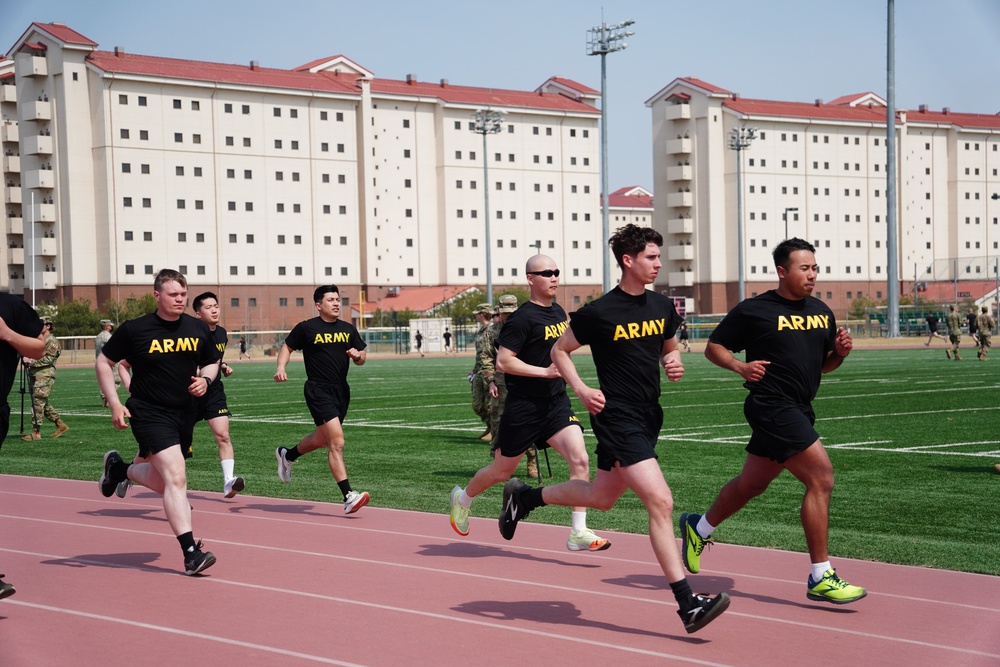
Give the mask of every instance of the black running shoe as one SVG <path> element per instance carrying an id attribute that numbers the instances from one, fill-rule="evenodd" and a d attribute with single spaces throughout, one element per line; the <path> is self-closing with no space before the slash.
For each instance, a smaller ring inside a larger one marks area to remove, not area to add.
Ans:
<path id="1" fill-rule="evenodd" d="M 690 634 L 696 632 L 712 621 L 726 610 L 731 602 L 727 593 L 722 592 L 717 596 L 713 598 L 702 595 L 693 595 L 690 599 L 691 605 L 686 610 L 680 608 L 677 612 L 683 622 L 686 632 Z"/>
<path id="2" fill-rule="evenodd" d="M 516 477 L 511 479 L 504 485 L 503 494 L 502 509 L 499 520 L 499 530 L 504 539 L 511 540 L 514 535 L 518 521 L 526 516 L 531 512 L 523 507 L 523 493 L 532 488 Z"/>
<path id="3" fill-rule="evenodd" d="M 3 581 L 2 577 L 7 575 L 0 574 L 0 600 L 11 596 L 16 592 L 13 585 Z"/>
<path id="4" fill-rule="evenodd" d="M 194 575 L 198 574 L 216 563 L 216 557 L 210 552 L 201 552 L 202 542 L 198 541 L 193 551 L 190 551 L 185 554 L 185 575 Z"/>
<path id="5" fill-rule="evenodd" d="M 120 463 L 124 462 L 116 450 L 109 450 L 104 456 L 104 470 L 99 482 L 102 495 L 108 498 L 115 494 L 116 488 L 119 482 L 124 481 L 115 477 L 112 473 L 113 467 Z"/>

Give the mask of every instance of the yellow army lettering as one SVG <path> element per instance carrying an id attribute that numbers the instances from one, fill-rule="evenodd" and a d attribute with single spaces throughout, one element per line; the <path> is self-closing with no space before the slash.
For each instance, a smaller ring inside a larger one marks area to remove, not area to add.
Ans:
<path id="1" fill-rule="evenodd" d="M 316 345 L 320 344 L 341 343 L 349 343 L 350 339 L 350 335 L 349 332 L 336 332 L 334 333 L 317 333 L 314 338 L 313 344 Z"/>
<path id="2" fill-rule="evenodd" d="M 148 352 L 149 354 L 156 353 L 167 353 L 197 351 L 200 338 L 185 337 L 177 339 L 152 340 Z"/>
<path id="3" fill-rule="evenodd" d="M 631 322 L 624 325 L 617 325 L 614 333 L 613 342 L 622 338 L 629 339 L 658 335 L 663 335 L 665 328 L 665 318 L 650 320 L 642 322 Z"/>
<path id="4" fill-rule="evenodd" d="M 779 316 L 777 324 L 778 332 L 785 329 L 798 330 L 807 330 L 825 328 L 829 328 L 829 316 L 825 315 L 812 315 L 805 317 L 804 316 Z"/>
<path id="5" fill-rule="evenodd" d="M 226 348 L 226 343 L 222 342 L 220 342 L 216 344 L 217 349 L 220 353 L 224 353 Z"/>
<path id="6" fill-rule="evenodd" d="M 564 332 L 568 326 L 568 322 L 562 322 L 552 325 L 547 325 L 545 328 L 545 335 L 544 340 L 548 340 L 552 338 L 559 338 Z"/>

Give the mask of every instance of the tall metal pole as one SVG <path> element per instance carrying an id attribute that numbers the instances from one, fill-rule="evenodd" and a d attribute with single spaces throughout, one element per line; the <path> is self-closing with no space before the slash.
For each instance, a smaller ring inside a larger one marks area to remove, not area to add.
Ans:
<path id="1" fill-rule="evenodd" d="M 887 0 L 887 104 L 886 113 L 887 181 L 886 193 L 887 209 L 887 337 L 896 338 L 900 337 L 899 320 L 899 287 L 897 222 L 896 218 L 897 180 L 895 115 L 894 21 L 894 0 Z"/>
<path id="2" fill-rule="evenodd" d="M 472 131 L 482 135 L 483 145 L 484 199 L 485 211 L 485 237 L 486 271 L 487 275 L 486 284 L 486 302 L 492 305 L 493 297 L 493 280 L 491 256 L 492 251 L 491 242 L 489 200 L 489 193 L 490 187 L 488 176 L 487 134 L 498 134 L 501 130 L 500 120 L 501 112 L 488 109 L 480 109 L 473 116 L 473 126 Z"/>
<path id="3" fill-rule="evenodd" d="M 744 263 L 743 223 L 742 200 L 742 181 L 741 177 L 742 165 L 742 151 L 747 148 L 756 136 L 756 128 L 749 127 L 735 127 L 730 131 L 729 148 L 736 151 L 737 159 L 736 173 L 737 177 L 737 260 L 738 282 L 738 301 L 742 302 L 745 298 Z"/>
<path id="4" fill-rule="evenodd" d="M 610 236 L 609 221 L 609 193 L 607 119 L 606 54 L 628 48 L 624 39 L 635 34 L 627 29 L 635 21 L 630 20 L 610 26 L 605 23 L 588 30 L 587 55 L 601 55 L 601 104 L 600 137 L 601 148 L 600 159 L 602 202 L 603 278 L 602 283 L 604 292 L 609 292 L 611 281 L 610 255 L 609 240 Z"/>
<path id="5" fill-rule="evenodd" d="M 32 190 L 30 197 L 30 219 L 29 223 L 31 231 L 30 237 L 30 242 L 26 250 L 30 255 L 31 260 L 30 265 L 31 287 L 31 304 L 34 309 L 36 305 L 35 261 L 34 247 L 35 243 L 35 230 L 34 226 L 35 220 L 35 194 Z"/>

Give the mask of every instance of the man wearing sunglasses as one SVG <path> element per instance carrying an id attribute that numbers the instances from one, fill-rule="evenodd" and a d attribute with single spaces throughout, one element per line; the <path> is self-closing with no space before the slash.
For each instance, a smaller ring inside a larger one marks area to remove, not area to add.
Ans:
<path id="1" fill-rule="evenodd" d="M 451 525 L 461 535 L 468 535 L 470 509 L 473 498 L 496 484 L 510 479 L 522 456 L 537 443 L 547 443 L 562 455 L 569 465 L 571 479 L 588 483 L 590 470 L 581 425 L 571 408 L 564 381 L 550 359 L 550 350 L 568 325 L 565 310 L 554 301 L 559 284 L 559 271 L 553 258 L 536 254 L 527 261 L 526 271 L 531 298 L 511 314 L 500 332 L 497 366 L 506 375 L 507 399 L 498 430 L 499 450 L 492 463 L 477 472 L 464 490 L 456 485 L 451 494 Z M 586 507 L 580 506 L 572 509 L 572 529 L 565 546 L 572 551 L 600 551 L 610 547 L 610 542 L 596 535 L 586 527 Z"/>
<path id="2" fill-rule="evenodd" d="M 670 298 L 644 288 L 654 282 L 662 265 L 660 259 L 661 234 L 652 229 L 629 224 L 617 230 L 609 242 L 623 275 L 617 287 L 574 313 L 569 326 L 550 351 L 556 371 L 569 384 L 591 415 L 591 426 L 597 438 L 597 471 L 593 483 L 578 479 L 535 489 L 514 478 L 505 485 L 499 525 L 503 538 L 512 539 L 518 522 L 534 508 L 546 505 L 585 506 L 608 511 L 627 489 L 632 489 L 645 506 L 649 517 L 649 536 L 653 550 L 679 606 L 678 613 L 687 633 L 696 632 L 720 615 L 729 605 L 729 596 L 724 592 L 713 598 L 694 594 L 685 576 L 681 554 L 675 539 L 672 518 L 673 499 L 654 450 L 664 416 L 660 403 L 660 369 L 672 383 L 680 380 L 685 373 L 675 335 L 681 320 Z M 586 344 L 590 346 L 600 388 L 588 387 L 582 380 L 569 354 Z"/>

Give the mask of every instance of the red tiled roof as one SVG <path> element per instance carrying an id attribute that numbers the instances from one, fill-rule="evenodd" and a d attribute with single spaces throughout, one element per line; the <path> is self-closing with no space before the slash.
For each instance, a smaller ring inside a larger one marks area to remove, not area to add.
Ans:
<path id="1" fill-rule="evenodd" d="M 628 186 L 619 189 L 609 194 L 609 206 L 621 208 L 653 208 L 653 196 L 639 186 Z"/>
<path id="2" fill-rule="evenodd" d="M 742 114 L 756 116 L 771 116 L 865 122 L 885 124 L 886 111 L 884 107 L 871 107 L 867 106 L 849 107 L 838 105 L 776 101 L 738 98 L 723 101 L 723 106 Z"/>
<path id="3" fill-rule="evenodd" d="M 65 25 L 57 23 L 43 23 L 33 22 L 32 26 L 46 33 L 60 41 L 69 44 L 74 44 L 97 47 L 98 43 L 93 41 Z"/>
<path id="4" fill-rule="evenodd" d="M 235 65 L 130 54 L 116 56 L 113 52 L 95 51 L 88 56 L 88 61 L 96 67 L 107 72 L 229 83 L 358 95 L 355 76 L 340 76 L 330 73 L 312 73 L 260 67 L 253 69 L 248 65 Z"/>
<path id="5" fill-rule="evenodd" d="M 433 97 L 449 103 L 496 107 L 520 107 L 559 111 L 570 111 L 598 115 L 600 111 L 591 106 L 578 102 L 557 94 L 500 89 L 473 87 L 415 81 L 411 82 L 385 79 L 374 79 L 371 84 L 372 91 L 384 94 L 407 96 Z"/>
<path id="6" fill-rule="evenodd" d="M 550 81 L 558 83 L 564 86 L 585 94 L 592 95 L 599 95 L 600 92 L 573 80 L 561 77 L 551 77 Z"/>
<path id="7" fill-rule="evenodd" d="M 841 96 L 830 101 L 826 104 L 833 105 L 849 105 L 857 100 L 870 96 L 874 96 L 883 99 L 875 93 L 870 91 L 860 93 Z"/>
<path id="8" fill-rule="evenodd" d="M 1000 114 L 984 114 L 958 113 L 939 111 L 933 111 L 907 110 L 907 123 L 921 123 L 926 122 L 953 125 L 960 127 L 991 129 L 1000 129 Z"/>
<path id="9" fill-rule="evenodd" d="M 712 93 L 724 93 L 729 94 L 731 91 L 714 85 L 694 77 L 681 77 L 677 80 L 683 81 Z"/>
<path id="10" fill-rule="evenodd" d="M 366 301 L 365 306 L 366 315 L 371 313 L 378 309 L 384 312 L 409 310 L 419 314 L 432 309 L 473 288 L 467 286 L 447 286 L 411 287 L 401 288 L 397 294 L 386 294 L 376 301 Z M 359 313 L 359 307 L 353 303 L 351 307 L 352 313 Z M 371 294 L 368 298 L 375 295 Z"/>

